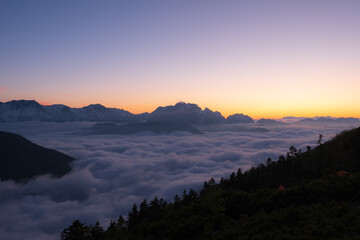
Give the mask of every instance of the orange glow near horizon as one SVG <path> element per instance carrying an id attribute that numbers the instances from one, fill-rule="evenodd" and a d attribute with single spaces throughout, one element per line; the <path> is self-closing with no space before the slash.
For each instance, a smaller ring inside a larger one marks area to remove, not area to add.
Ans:
<path id="1" fill-rule="evenodd" d="M 208 104 L 203 102 L 199 103 L 195 101 L 186 101 L 182 99 L 181 100 L 168 103 L 144 104 L 126 104 L 122 105 L 114 102 L 108 101 L 104 102 L 98 101 L 88 102 L 82 101 L 76 104 L 62 103 L 56 102 L 38 101 L 41 105 L 63 104 L 75 108 L 79 108 L 87 106 L 91 104 L 100 104 L 108 108 L 119 108 L 130 112 L 134 114 L 138 114 L 146 112 L 150 113 L 158 107 L 163 106 L 175 105 L 178 101 L 183 101 L 187 103 L 192 103 L 197 104 L 200 108 L 205 109 L 206 107 L 213 111 L 219 111 L 225 118 L 232 114 L 241 113 L 249 116 L 255 119 L 265 118 L 278 119 L 289 116 L 296 117 L 313 117 L 320 116 L 343 117 L 351 117 L 360 118 L 360 106 L 358 109 L 354 109 L 352 105 L 343 105 L 339 104 L 336 109 L 329 105 L 328 106 L 319 104 L 311 106 L 311 105 L 295 107 L 296 106 L 291 106 L 291 103 L 282 105 L 275 105 L 273 106 L 264 104 L 260 107 L 255 105 L 254 103 L 247 106 L 244 104 L 235 105 L 213 103 L 209 102 Z"/>
<path id="2" fill-rule="evenodd" d="M 360 117 L 360 17 L 359 13 L 360 1 L 323 1 L 230 1 L 225 4 L 219 1 L 211 1 L 207 4 L 195 1 L 190 4 L 186 1 L 166 1 L 156 4 L 146 0 L 141 4 L 129 4 L 124 1 L 115 1 L 105 5 L 99 1 L 81 8 L 81 13 L 67 11 L 83 5 L 69 0 L 69 8 L 62 3 L 51 3 L 51 11 L 43 10 L 43 4 L 31 4 L 19 11 L 20 4 L 10 3 L 9 13 L 4 15 L 2 52 L 0 78 L 0 102 L 18 99 L 32 99 L 45 104 L 61 104 L 78 108 L 98 103 L 107 107 L 120 108 L 133 113 L 152 112 L 159 106 L 173 105 L 180 101 L 197 104 L 203 109 L 207 107 L 212 110 L 221 112 L 224 117 L 239 112 L 254 118 L 280 118 L 286 116 L 306 117 L 323 116 L 346 117 Z M 32 17 L 37 10 L 40 14 L 37 18 Z M 65 15 L 70 19 L 63 21 Z"/>

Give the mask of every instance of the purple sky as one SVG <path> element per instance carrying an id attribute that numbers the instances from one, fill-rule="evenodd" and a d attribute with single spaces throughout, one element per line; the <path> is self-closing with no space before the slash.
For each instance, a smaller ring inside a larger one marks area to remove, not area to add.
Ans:
<path id="1" fill-rule="evenodd" d="M 0 1 L 0 102 L 15 99 L 33 99 L 46 104 L 62 103 L 74 107 L 80 107 L 93 103 L 100 103 L 108 107 L 120 107 L 135 113 L 154 110 L 158 105 L 170 105 L 182 100 L 221 111 L 225 115 L 242 112 L 256 118 L 263 117 L 280 117 L 286 115 L 305 116 L 326 115 L 359 117 L 360 105 L 359 93 L 360 87 L 360 1 L 354 1 L 54 1 L 6 1 Z"/>

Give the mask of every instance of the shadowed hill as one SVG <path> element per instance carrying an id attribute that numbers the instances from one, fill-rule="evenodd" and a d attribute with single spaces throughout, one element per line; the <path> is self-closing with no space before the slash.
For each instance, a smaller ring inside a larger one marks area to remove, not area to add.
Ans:
<path id="1" fill-rule="evenodd" d="M 314 149 L 307 148 L 306 152 L 302 152 L 291 146 L 286 156 L 280 156 L 278 161 L 267 160 L 266 164 L 262 164 L 243 173 L 240 169 L 218 183 L 213 179 L 205 183 L 199 192 L 192 189 L 174 197 L 174 201 L 170 203 L 156 197 L 148 203 L 145 199 L 138 205 L 134 203 L 126 221 L 121 215 L 116 221 L 112 221 L 105 231 L 98 222 L 94 225 L 86 225 L 76 221 L 61 233 L 61 238 L 65 240 L 74 239 L 113 239 L 242 239 L 281 239 L 285 240 L 294 239 L 360 239 L 360 169 L 359 165 L 360 157 L 360 128 L 341 133 L 330 141 L 320 145 Z"/>
<path id="2" fill-rule="evenodd" d="M 237 174 L 233 173 L 230 179 L 222 181 L 223 187 L 236 188 L 240 188 L 246 190 L 256 189 L 266 187 L 275 187 L 281 184 L 289 184 L 312 179 L 331 174 L 335 174 L 339 171 L 360 172 L 360 127 L 356 129 L 345 131 L 326 143 L 320 144 L 315 148 L 311 150 L 309 147 L 305 152 L 298 150 L 293 146 L 289 147 L 289 152 L 284 156 L 280 156 L 277 161 L 273 161 L 269 158 L 266 163 L 252 168 L 244 173 L 238 172 Z"/>
<path id="3" fill-rule="evenodd" d="M 304 157 L 305 165 L 314 167 L 318 169 L 321 175 L 326 174 L 332 173 L 336 171 L 344 170 L 352 172 L 356 172 L 360 171 L 360 127 L 352 130 L 342 132 L 342 133 L 337 135 L 336 137 L 312 150 L 308 155 L 302 155 L 302 159 Z"/>
<path id="4" fill-rule="evenodd" d="M 31 142 L 19 135 L 6 132 L 0 132 L 0 177 L 3 181 L 9 179 L 19 181 L 26 180 L 38 175 L 46 174 L 50 174 L 56 177 L 59 177 L 71 171 L 71 169 L 68 164 L 75 159 L 60 152 L 37 145 Z"/>

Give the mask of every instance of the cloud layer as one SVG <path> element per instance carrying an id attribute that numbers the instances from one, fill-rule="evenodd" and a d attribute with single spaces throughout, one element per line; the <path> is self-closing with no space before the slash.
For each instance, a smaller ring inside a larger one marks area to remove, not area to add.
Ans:
<path id="1" fill-rule="evenodd" d="M 294 125 L 257 127 L 253 125 L 237 124 L 201 127 L 205 134 L 197 135 L 180 132 L 158 135 L 150 133 L 144 133 L 132 135 L 86 135 L 83 129 L 91 127 L 93 123 L 81 122 L 65 123 L 24 122 L 26 123 L 0 123 L 0 130 L 17 133 L 40 145 L 61 151 L 78 159 L 73 164 L 74 170 L 69 174 L 59 179 L 53 179 L 48 176 L 42 176 L 22 185 L 10 181 L 0 182 L 0 239 L 58 239 L 60 231 L 77 219 L 87 223 L 94 223 L 97 219 L 104 225 L 121 214 L 125 215 L 134 202 L 138 203 L 145 198 L 150 199 L 156 196 L 171 201 L 175 194 L 181 194 L 184 188 L 200 188 L 203 182 L 213 177 L 217 180 L 221 177 L 225 177 L 240 167 L 244 170 L 263 162 L 269 157 L 275 160 L 281 154 L 285 154 L 289 146 L 293 145 L 304 150 L 307 145 L 314 146 L 320 133 L 324 134 L 325 140 L 331 139 L 334 135 L 345 129 L 356 127 L 348 125 Z"/>

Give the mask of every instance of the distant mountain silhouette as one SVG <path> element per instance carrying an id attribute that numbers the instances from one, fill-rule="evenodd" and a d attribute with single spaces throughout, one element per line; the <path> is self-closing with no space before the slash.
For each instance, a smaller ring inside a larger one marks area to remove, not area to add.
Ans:
<path id="1" fill-rule="evenodd" d="M 353 118 L 338 118 L 324 117 L 320 117 L 318 118 L 306 118 L 299 121 L 297 122 L 300 123 L 308 123 L 325 124 L 358 124 L 360 123 L 359 119 Z"/>
<path id="2" fill-rule="evenodd" d="M 286 124 L 286 123 L 272 119 L 267 119 L 261 118 L 263 119 L 259 119 L 256 123 L 256 124 L 263 125 L 282 125 Z"/>
<path id="3" fill-rule="evenodd" d="M 219 112 L 210 110 L 206 107 L 203 111 L 198 105 L 188 103 L 180 102 L 173 106 L 159 107 L 151 113 L 133 114 L 125 110 L 113 108 L 107 108 L 99 104 L 94 104 L 81 108 L 71 108 L 67 106 L 59 104 L 47 106 L 43 106 L 33 100 L 15 100 L 0 104 L 0 122 L 7 122 L 30 121 L 36 120 L 41 121 L 61 122 L 70 121 L 84 121 L 107 122 L 119 122 L 123 123 L 140 122 L 155 122 L 172 123 L 195 124 L 207 124 L 230 123 L 253 123 L 253 121 L 249 116 L 241 114 L 230 115 L 227 121 Z"/>
<path id="4" fill-rule="evenodd" d="M 122 109 L 112 108 L 107 108 L 99 104 L 93 104 L 80 108 L 71 108 L 65 105 L 59 104 L 47 106 L 43 106 L 33 100 L 14 100 L 0 104 L 0 122 L 39 121 L 61 122 L 72 121 L 116 122 L 121 123 L 150 122 L 179 123 L 194 125 L 207 124 L 238 123 L 255 123 L 252 118 L 243 114 L 234 114 L 229 116 L 225 119 L 219 111 L 213 111 L 208 108 L 202 110 L 198 105 L 190 103 L 180 102 L 176 104 L 163 107 L 159 107 L 154 111 L 150 113 L 133 114 Z M 320 117 L 311 118 L 285 117 L 281 121 L 277 121 L 276 124 L 281 122 L 304 123 L 319 123 L 336 124 L 340 123 L 347 124 L 353 124 L 360 123 L 359 119 L 353 118 L 342 118 Z M 263 120 L 259 123 L 266 124 L 271 124 L 268 120 Z"/>
<path id="5" fill-rule="evenodd" d="M 114 123 L 98 123 L 93 126 L 92 129 L 96 134 L 132 134 L 149 131 L 156 133 L 168 133 L 178 131 L 186 131 L 193 134 L 201 134 L 201 131 L 195 128 L 190 125 L 178 123 L 170 123 L 152 122 L 147 123 L 133 123 L 121 125 L 118 125 Z"/>
<path id="6" fill-rule="evenodd" d="M 94 104 L 81 108 L 71 108 L 65 105 L 58 104 L 47 106 L 43 106 L 33 100 L 15 100 L 0 104 L 0 122 L 8 122 L 31 121 L 37 120 L 38 121 L 63 122 L 68 121 L 102 121 L 125 122 L 133 122 L 140 121 L 140 118 L 136 115 L 121 109 L 111 108 L 107 108 L 99 104 Z"/>
<path id="7" fill-rule="evenodd" d="M 52 114 L 53 120 L 58 122 L 67 121 L 76 121 L 81 120 L 81 117 L 77 114 L 69 107 L 65 105 L 57 104 L 58 105 L 44 106 L 42 107 L 51 114 Z"/>
<path id="8" fill-rule="evenodd" d="M 305 118 L 306 117 L 300 117 L 286 116 L 287 117 L 283 117 L 280 119 L 279 120 L 283 122 L 297 122 Z"/>
<path id="9" fill-rule="evenodd" d="M 0 121 L 12 122 L 21 121 L 39 120 L 40 121 L 53 121 L 53 116 L 40 105 L 40 104 L 33 100 L 13 100 L 0 105 Z"/>
<path id="10" fill-rule="evenodd" d="M 254 120 L 250 117 L 246 115 L 242 114 L 235 114 L 233 115 L 229 115 L 226 119 L 226 123 L 254 123 Z"/>
<path id="11" fill-rule="evenodd" d="M 345 118 L 341 117 L 336 119 L 335 118 L 335 122 L 340 123 L 353 123 L 357 124 L 360 123 L 359 119 L 350 117 L 349 118 Z"/>
<path id="12" fill-rule="evenodd" d="M 155 111 L 151 113 L 149 117 L 149 121 L 156 122 L 166 122 L 177 123 L 198 124 L 212 124 L 221 123 L 225 122 L 225 118 L 218 112 L 214 112 L 207 108 L 203 110 L 197 105 L 183 102 L 180 102 L 173 106 L 158 107 Z"/>
<path id="13" fill-rule="evenodd" d="M 125 122 L 134 122 L 139 120 L 137 116 L 136 115 L 129 112 L 121 109 L 111 108 L 107 108 L 99 104 L 91 104 L 91 105 L 81 108 L 74 108 L 71 110 L 79 116 L 81 120 L 94 121 L 104 121 Z"/>
<path id="14" fill-rule="evenodd" d="M 55 177 L 59 177 L 71 171 L 71 169 L 68 164 L 75 159 L 60 152 L 40 146 L 31 142 L 23 137 L 19 135 L 7 132 L 0 132 L 0 179 L 5 181 L 9 179 L 19 181 L 29 179 L 38 175 L 49 174 L 53 175 Z"/>

